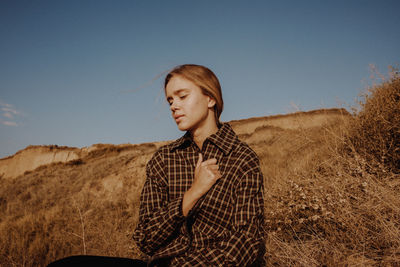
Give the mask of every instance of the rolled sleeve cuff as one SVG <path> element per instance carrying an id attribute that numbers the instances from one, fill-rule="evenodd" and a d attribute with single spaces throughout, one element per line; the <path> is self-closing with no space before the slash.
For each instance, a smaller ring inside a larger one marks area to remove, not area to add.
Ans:
<path id="1" fill-rule="evenodd" d="M 180 196 L 169 203 L 168 208 L 168 217 L 175 221 L 177 221 L 179 222 L 184 220 L 185 218 L 183 214 L 182 208 L 183 196 Z"/>

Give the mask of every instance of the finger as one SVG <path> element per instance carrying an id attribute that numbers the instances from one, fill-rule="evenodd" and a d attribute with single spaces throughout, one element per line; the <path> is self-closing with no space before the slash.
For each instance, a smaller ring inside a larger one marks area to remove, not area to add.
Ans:
<path id="1" fill-rule="evenodd" d="M 222 177 L 219 173 L 213 173 L 211 177 L 214 181 L 216 181 Z"/>
<path id="2" fill-rule="evenodd" d="M 219 168 L 218 165 L 207 165 L 206 167 L 211 170 L 214 171 L 218 171 Z"/>
<path id="3" fill-rule="evenodd" d="M 213 173 L 214 175 L 221 176 L 221 174 L 218 170 L 214 170 Z"/>
<path id="4" fill-rule="evenodd" d="M 203 162 L 202 165 L 205 166 L 209 165 L 213 165 L 217 163 L 217 159 L 213 158 L 211 159 L 209 159 Z"/>
<path id="5" fill-rule="evenodd" d="M 207 173 L 210 177 L 215 177 L 213 176 L 217 175 L 217 170 L 212 169 L 208 166 L 204 166 L 203 168 Z"/>
<path id="6" fill-rule="evenodd" d="M 218 167 L 214 165 L 210 166 L 204 166 L 203 168 L 209 172 L 210 173 L 215 174 L 219 173 Z"/>
<path id="7" fill-rule="evenodd" d="M 196 164 L 196 169 L 198 166 L 199 168 L 202 163 L 203 158 L 201 153 L 199 153 L 199 157 L 198 160 Z"/>

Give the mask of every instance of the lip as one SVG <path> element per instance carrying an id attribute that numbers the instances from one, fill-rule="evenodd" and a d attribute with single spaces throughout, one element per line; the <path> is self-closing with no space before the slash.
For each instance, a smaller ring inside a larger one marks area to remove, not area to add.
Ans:
<path id="1" fill-rule="evenodd" d="M 175 115 L 174 117 L 175 121 L 177 121 L 185 115 Z"/>

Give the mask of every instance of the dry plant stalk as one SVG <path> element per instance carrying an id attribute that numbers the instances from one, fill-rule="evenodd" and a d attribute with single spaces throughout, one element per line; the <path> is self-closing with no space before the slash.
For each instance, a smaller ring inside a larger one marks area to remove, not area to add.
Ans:
<path id="1" fill-rule="evenodd" d="M 76 235 L 78 234 L 72 233 L 72 234 L 80 238 L 81 238 L 83 247 L 83 255 L 86 255 L 86 250 L 85 233 L 85 227 L 81 210 L 77 204 L 75 199 L 73 198 L 72 198 L 74 205 L 77 209 L 79 214 L 81 224 L 81 228 L 82 232 L 81 235 Z"/>

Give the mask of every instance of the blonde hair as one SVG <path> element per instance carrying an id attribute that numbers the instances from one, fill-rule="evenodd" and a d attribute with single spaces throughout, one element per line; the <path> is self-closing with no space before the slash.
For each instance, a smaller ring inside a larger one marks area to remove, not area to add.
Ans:
<path id="1" fill-rule="evenodd" d="M 170 80 L 170 79 L 176 75 L 179 75 L 188 80 L 199 86 L 203 93 L 208 96 L 215 100 L 214 111 L 217 124 L 220 124 L 219 119 L 221 114 L 223 110 L 223 103 L 221 87 L 218 79 L 212 71 L 206 67 L 200 65 L 190 64 L 184 64 L 176 67 L 167 74 L 165 78 L 164 85 L 164 90 Z"/>

